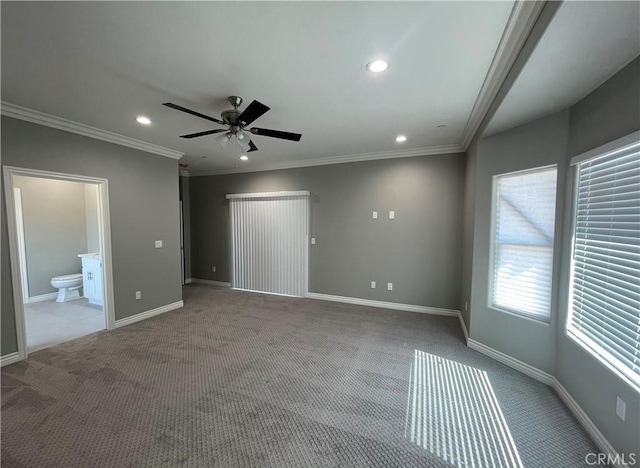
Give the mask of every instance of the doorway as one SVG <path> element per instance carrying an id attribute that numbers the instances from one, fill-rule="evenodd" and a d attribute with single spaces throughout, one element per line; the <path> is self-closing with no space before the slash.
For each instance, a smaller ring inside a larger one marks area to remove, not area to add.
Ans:
<path id="1" fill-rule="evenodd" d="M 108 183 L 106 179 L 12 167 L 4 167 L 4 177 L 15 312 L 19 355 L 22 360 L 31 352 L 101 330 L 114 328 L 111 257 L 108 200 Z"/>

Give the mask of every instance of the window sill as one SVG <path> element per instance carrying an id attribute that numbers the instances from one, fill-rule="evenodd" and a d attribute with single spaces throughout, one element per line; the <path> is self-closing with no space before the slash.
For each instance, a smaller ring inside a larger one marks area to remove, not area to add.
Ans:
<path id="1" fill-rule="evenodd" d="M 550 326 L 550 317 L 542 317 L 534 315 L 503 308 L 493 305 L 488 305 L 488 308 L 499 313 L 503 313 L 533 322 L 541 325 Z"/>

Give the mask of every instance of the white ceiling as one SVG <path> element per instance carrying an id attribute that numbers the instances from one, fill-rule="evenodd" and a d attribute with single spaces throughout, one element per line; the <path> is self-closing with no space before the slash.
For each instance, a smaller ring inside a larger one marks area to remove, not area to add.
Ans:
<path id="1" fill-rule="evenodd" d="M 640 54 L 640 1 L 606 2 L 591 1 L 585 2 L 569 1 L 562 4 L 517 79 L 488 125 L 484 135 L 491 135 L 567 108 L 588 94 Z"/>
<path id="2" fill-rule="evenodd" d="M 513 7 L 513 1 L 491 2 L 0 2 L 2 25 L 2 101 L 11 103 L 182 152 L 192 174 L 301 165 L 371 153 L 414 154 L 461 149 L 470 136 L 469 123 Z M 164 107 L 162 102 L 172 102 L 218 118 L 229 106 L 226 97 L 240 94 L 247 104 L 255 98 L 272 108 L 252 125 L 304 134 L 299 143 L 258 136 L 252 138 L 258 147 L 247 164 L 238 162 L 239 149 L 221 149 L 211 136 L 185 141 L 179 135 L 221 127 L 213 123 Z M 545 78 L 545 88 L 570 79 L 577 62 L 580 72 L 593 70 L 592 78 L 569 89 L 582 94 L 620 68 L 623 56 L 607 54 L 607 48 L 594 59 L 583 53 L 570 66 L 562 66 L 562 76 Z M 620 14 L 609 15 L 610 2 L 602 2 L 600 9 L 606 20 L 590 28 L 594 44 L 614 33 L 622 43 L 628 35 L 629 21 L 611 24 Z M 510 121 L 530 118 L 529 108 L 538 112 L 539 97 L 521 98 L 509 109 L 519 87 L 517 82 L 495 120 L 499 123 L 503 111 Z M 551 52 L 560 40 L 562 54 L 574 51 L 585 40 L 560 27 L 561 38 L 549 39 Z M 386 57 L 392 66 L 380 76 L 366 72 L 365 64 L 374 57 Z M 138 115 L 147 115 L 154 123 L 144 128 L 133 120 Z M 394 137 L 401 132 L 409 137 L 403 145 L 395 144 Z M 539 88 L 529 86 L 524 93 L 540 93 Z M 564 42 L 576 43 L 565 51 Z"/>

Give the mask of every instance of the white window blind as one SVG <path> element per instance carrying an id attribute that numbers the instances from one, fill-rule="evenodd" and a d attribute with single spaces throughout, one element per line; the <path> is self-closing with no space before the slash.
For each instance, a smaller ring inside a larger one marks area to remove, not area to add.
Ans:
<path id="1" fill-rule="evenodd" d="M 636 141 L 604 154 L 577 164 L 577 185 L 575 205 L 573 246 L 568 333 L 599 359 L 640 388 L 640 142 Z"/>
<path id="2" fill-rule="evenodd" d="M 526 315 L 548 321 L 550 314 L 555 214 L 556 186 L 557 171 L 554 166 L 530 171 L 501 175 L 494 177 L 494 216 L 493 233 L 494 237 L 491 306 Z"/>
<path id="3" fill-rule="evenodd" d="M 232 267 L 232 288 L 295 296 L 305 296 L 307 292 L 308 248 L 307 240 L 309 220 L 309 192 L 304 191 L 226 195 L 230 202 Z"/>

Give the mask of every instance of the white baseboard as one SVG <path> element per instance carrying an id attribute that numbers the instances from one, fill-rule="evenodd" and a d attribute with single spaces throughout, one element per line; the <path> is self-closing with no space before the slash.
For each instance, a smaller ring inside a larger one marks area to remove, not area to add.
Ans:
<path id="1" fill-rule="evenodd" d="M 553 377 L 551 386 L 573 414 L 593 440 L 601 451 L 609 456 L 611 461 L 616 460 L 622 461 L 622 456 L 618 454 L 614 447 L 610 443 L 599 430 L 569 393 L 555 377 Z M 630 468 L 629 464 L 623 463 L 610 463 L 619 468 Z"/>
<path id="2" fill-rule="evenodd" d="M 192 278 L 186 278 L 185 280 L 185 284 L 191 284 L 193 280 Z"/>
<path id="3" fill-rule="evenodd" d="M 468 347 L 496 360 L 537 380 L 552 387 L 554 378 L 553 376 L 528 364 L 503 353 L 472 339 L 467 339 L 467 345 Z"/>
<path id="4" fill-rule="evenodd" d="M 17 352 L 13 352 L 15 353 L 8 354 L 0 357 L 0 367 L 4 367 L 4 366 L 12 364 L 21 360 L 20 354 Z"/>
<path id="5" fill-rule="evenodd" d="M 44 295 L 33 296 L 28 298 L 27 303 L 34 303 L 46 301 L 53 299 L 56 299 L 58 294 L 57 292 L 51 292 L 53 293 L 42 294 Z"/>
<path id="6" fill-rule="evenodd" d="M 227 282 L 223 282 L 212 280 L 193 278 L 191 278 L 191 282 L 195 284 L 201 284 L 214 286 L 226 288 L 230 288 L 231 287 L 231 283 Z"/>
<path id="7" fill-rule="evenodd" d="M 434 308 L 422 306 L 398 303 L 380 301 L 357 298 L 331 295 L 310 292 L 307 295 L 308 298 L 328 301 L 345 303 L 382 308 L 405 311 L 448 316 L 458 316 L 459 311 L 447 309 Z"/>
<path id="8" fill-rule="evenodd" d="M 459 320 L 461 324 L 461 328 L 462 328 L 465 340 L 465 344 L 466 342 L 468 345 L 469 340 L 469 337 L 468 330 L 465 323 L 461 311 L 458 315 Z"/>
<path id="9" fill-rule="evenodd" d="M 183 300 L 169 304 L 147 311 L 122 319 L 115 321 L 115 328 L 123 327 L 161 314 L 170 311 L 183 307 L 184 305 Z"/>

